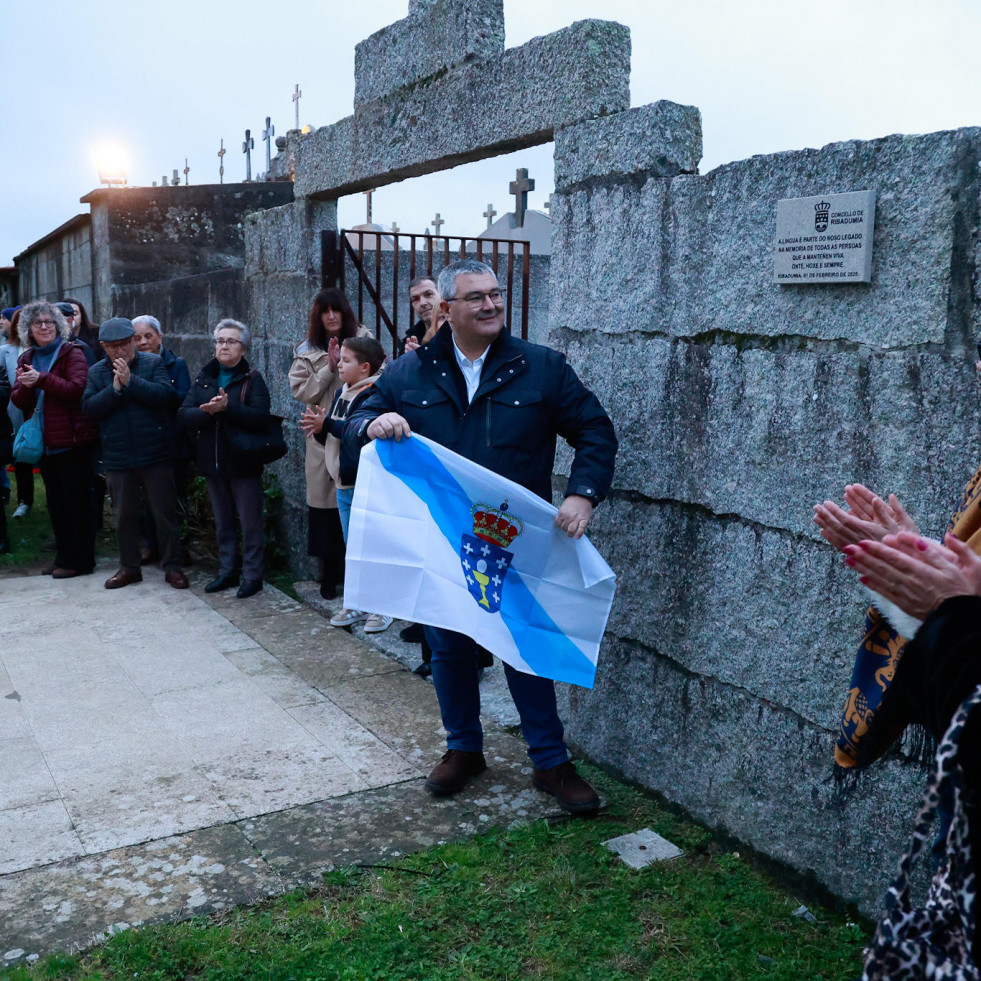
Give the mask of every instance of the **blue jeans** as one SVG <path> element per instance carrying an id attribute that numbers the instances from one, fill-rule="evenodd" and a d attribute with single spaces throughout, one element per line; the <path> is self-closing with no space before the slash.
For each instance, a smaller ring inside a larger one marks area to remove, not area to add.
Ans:
<path id="1" fill-rule="evenodd" d="M 336 490 L 336 497 L 339 517 L 341 523 L 343 536 L 345 544 L 347 544 L 349 528 L 351 509 L 354 493 L 354 488 L 341 488 L 339 486 Z"/>
<path id="2" fill-rule="evenodd" d="M 449 749 L 477 752 L 482 750 L 483 738 L 480 720 L 480 702 L 476 643 L 465 635 L 440 628 L 424 626 L 425 639 L 432 650 L 432 677 L 440 707 L 443 724 L 448 733 L 447 744 Z M 559 765 L 569 758 L 563 736 L 563 727 L 557 712 L 554 683 L 548 679 L 520 672 L 505 663 L 505 673 L 511 695 L 520 717 L 523 734 L 528 744 L 528 753 L 535 766 L 540 770 Z"/>

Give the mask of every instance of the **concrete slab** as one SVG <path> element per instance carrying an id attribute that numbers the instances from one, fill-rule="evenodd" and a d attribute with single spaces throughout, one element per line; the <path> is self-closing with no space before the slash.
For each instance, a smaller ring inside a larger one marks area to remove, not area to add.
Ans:
<path id="1" fill-rule="evenodd" d="M 398 641 L 395 627 L 371 648 L 357 635 L 330 627 L 323 616 L 267 586 L 260 595 L 241 602 L 231 593 L 203 596 L 204 572 L 193 577 L 191 591 L 171 590 L 158 569 L 144 569 L 144 582 L 114 592 L 102 588 L 109 566 L 94 576 L 59 582 L 40 576 L 3 579 L 0 612 L 15 629 L 0 654 L 0 960 L 12 964 L 39 953 L 83 948 L 108 931 L 229 907 L 319 879 L 325 869 L 353 862 L 375 863 L 436 842 L 469 835 L 485 826 L 557 814 L 553 799 L 532 789 L 523 743 L 489 721 L 485 751 L 490 769 L 453 800 L 435 800 L 425 793 L 421 780 L 445 749 L 432 683 L 406 670 L 418 662 L 418 648 Z M 501 669 L 494 669 L 490 680 L 506 698 Z M 384 649 L 400 643 L 402 664 Z"/>
<path id="2" fill-rule="evenodd" d="M 75 951 L 97 942 L 110 930 L 226 909 L 283 892 L 283 879 L 265 863 L 235 825 L 221 825 L 185 835 L 166 838 L 140 846 L 108 851 L 90 857 L 76 858 L 2 877 L 2 933 L 0 957 L 10 950 L 22 950 L 19 960 L 36 953 L 58 950 Z"/>
<path id="3" fill-rule="evenodd" d="M 677 846 L 648 828 L 644 828 L 638 831 L 607 840 L 602 843 L 606 848 L 616 854 L 633 869 L 640 869 L 656 862 L 680 857 L 683 853 Z"/>

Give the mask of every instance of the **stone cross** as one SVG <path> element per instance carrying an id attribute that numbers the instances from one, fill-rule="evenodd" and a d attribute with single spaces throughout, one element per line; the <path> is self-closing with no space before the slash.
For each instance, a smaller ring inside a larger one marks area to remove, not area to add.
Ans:
<path id="1" fill-rule="evenodd" d="M 245 129 L 245 139 L 242 145 L 242 151 L 246 156 L 246 163 L 247 169 L 246 182 L 251 181 L 251 151 L 254 147 L 254 140 L 250 134 L 250 129 Z"/>
<path id="2" fill-rule="evenodd" d="M 515 215 L 516 227 L 523 227 L 524 218 L 527 210 L 527 193 L 535 188 L 535 179 L 528 179 L 528 172 L 526 168 L 516 169 L 516 180 L 511 182 L 509 186 L 509 193 L 515 196 Z"/>
<path id="3" fill-rule="evenodd" d="M 271 143 L 272 139 L 275 134 L 275 129 L 271 122 L 271 118 L 266 116 L 266 127 L 262 133 L 262 139 L 266 144 L 266 169 L 268 173 L 271 166 Z"/>
<path id="4" fill-rule="evenodd" d="M 171 182 L 172 186 L 177 186 L 181 183 L 178 174 L 178 170 L 174 168 Z"/>
<path id="5" fill-rule="evenodd" d="M 302 95 L 302 92 L 297 82 L 292 98 L 295 105 L 295 127 L 298 131 L 300 127 L 299 122 L 299 101 Z"/>
<path id="6" fill-rule="evenodd" d="M 372 222 L 372 197 L 375 189 L 370 189 L 363 192 L 366 196 L 366 223 L 370 225 Z"/>
<path id="7" fill-rule="evenodd" d="M 490 228 L 492 224 L 493 218 L 498 214 L 491 203 L 488 203 L 487 210 L 482 214 L 487 220 L 487 228 Z"/>
<path id="8" fill-rule="evenodd" d="M 551 215 L 552 199 L 551 193 L 546 201 L 545 200 L 544 206 L 545 210 Z"/>
<path id="9" fill-rule="evenodd" d="M 393 221 L 391 225 L 391 231 L 396 234 L 398 234 L 400 230 L 398 225 L 397 223 Z"/>
<path id="10" fill-rule="evenodd" d="M 185 178 L 185 186 L 189 185 L 189 179 L 188 177 L 190 169 L 188 165 L 188 160 L 189 159 L 185 158 L 185 167 L 183 171 Z"/>
<path id="11" fill-rule="evenodd" d="M 440 229 L 443 224 L 445 224 L 445 220 L 441 218 L 440 213 L 437 212 L 434 219 L 433 224 L 435 230 L 434 234 L 438 236 L 440 233 Z"/>
<path id="12" fill-rule="evenodd" d="M 220 142 L 220 149 L 217 154 L 220 162 L 220 168 L 219 172 L 220 176 L 220 183 L 223 183 L 224 167 L 223 162 L 223 158 L 227 151 L 224 147 L 222 138 Z"/>

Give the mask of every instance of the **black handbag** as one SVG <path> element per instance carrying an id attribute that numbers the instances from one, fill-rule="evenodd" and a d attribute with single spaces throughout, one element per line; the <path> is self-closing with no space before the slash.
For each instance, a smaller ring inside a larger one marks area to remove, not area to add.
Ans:
<path id="1" fill-rule="evenodd" d="M 286 455 L 288 449 L 282 429 L 284 419 L 280 415 L 268 414 L 263 431 L 251 431 L 235 425 L 226 419 L 223 424 L 231 453 L 237 463 L 247 465 L 263 465 L 274 462 Z M 243 384 L 239 402 L 244 405 L 248 382 L 251 377 L 251 372 Z"/>
<path id="2" fill-rule="evenodd" d="M 928 978 L 944 981 L 977 981 L 981 976 L 973 959 L 972 944 L 974 939 L 976 890 L 966 815 L 956 756 L 960 736 L 971 710 L 981 702 L 981 686 L 977 687 L 955 713 L 936 756 L 936 768 L 932 775 L 918 816 L 911 846 L 901 863 L 899 873 L 886 898 L 886 914 L 877 926 L 873 940 L 865 952 L 865 969 L 861 981 L 921 981 Z M 931 881 L 923 908 L 914 909 L 910 902 L 909 883 L 912 865 L 927 845 L 938 806 L 948 788 L 953 801 L 953 815 L 941 861 Z"/>

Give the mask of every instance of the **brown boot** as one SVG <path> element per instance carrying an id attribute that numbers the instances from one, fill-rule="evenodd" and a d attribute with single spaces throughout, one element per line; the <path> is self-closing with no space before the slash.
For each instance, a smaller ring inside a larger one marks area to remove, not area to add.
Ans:
<path id="1" fill-rule="evenodd" d="M 578 774 L 574 764 L 568 761 L 545 770 L 533 769 L 532 780 L 535 787 L 553 795 L 563 809 L 571 813 L 582 813 L 596 811 L 600 805 L 600 800 L 593 787 Z"/>
<path id="2" fill-rule="evenodd" d="M 463 789 L 471 777 L 479 775 L 487 769 L 486 761 L 482 752 L 472 752 L 456 750 L 449 750 L 444 755 L 440 763 L 433 769 L 425 783 L 425 788 L 435 795 L 446 796 L 454 794 Z"/>

